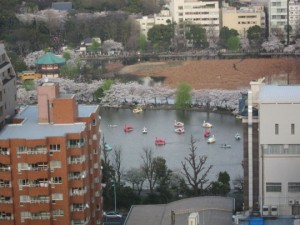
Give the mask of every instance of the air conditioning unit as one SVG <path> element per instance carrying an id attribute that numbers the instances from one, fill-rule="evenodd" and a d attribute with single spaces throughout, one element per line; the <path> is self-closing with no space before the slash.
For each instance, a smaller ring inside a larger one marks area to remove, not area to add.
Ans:
<path id="1" fill-rule="evenodd" d="M 292 199 L 290 199 L 288 203 L 290 205 L 296 204 L 294 203 L 296 202 Z"/>
<path id="2" fill-rule="evenodd" d="M 264 205 L 262 209 L 262 216 L 268 216 L 269 214 L 269 206 L 265 205 Z"/>
<path id="3" fill-rule="evenodd" d="M 298 204 L 300 204 L 300 200 L 294 200 L 294 204 L 300 205 Z"/>
<path id="4" fill-rule="evenodd" d="M 278 210 L 277 206 L 271 206 L 271 215 L 274 216 L 278 216 Z"/>

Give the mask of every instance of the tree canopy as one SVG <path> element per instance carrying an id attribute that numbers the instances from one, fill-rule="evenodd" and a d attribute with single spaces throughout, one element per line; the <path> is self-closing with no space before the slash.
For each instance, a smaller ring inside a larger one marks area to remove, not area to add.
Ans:
<path id="1" fill-rule="evenodd" d="M 173 39 L 174 33 L 174 28 L 172 24 L 168 24 L 170 25 L 154 25 L 148 32 L 148 40 L 151 41 L 151 42 L 154 47 L 154 48 L 166 49 L 170 46 L 171 42 L 172 37 Z"/>
<path id="2" fill-rule="evenodd" d="M 177 87 L 176 93 L 175 106 L 178 109 L 183 109 L 188 108 L 191 106 L 192 100 L 192 96 L 191 94 L 192 88 L 190 85 L 190 84 L 183 82 L 184 83 L 180 83 Z"/>
<path id="3" fill-rule="evenodd" d="M 229 29 L 229 28 L 225 26 L 220 29 L 219 43 L 222 47 L 227 48 L 228 48 L 228 40 L 232 37 L 238 37 L 238 35 L 239 35 L 237 30 L 233 29 Z"/>
<path id="4" fill-rule="evenodd" d="M 249 42 L 252 47 L 259 47 L 261 45 L 262 41 L 262 30 L 260 26 L 256 25 L 251 27 L 247 30 L 247 37 L 249 40 Z"/>
<path id="5" fill-rule="evenodd" d="M 186 33 L 186 37 L 193 45 L 193 47 L 198 48 L 204 48 L 208 47 L 208 44 L 206 32 L 205 28 L 204 28 L 200 25 L 188 25 L 188 27 L 189 31 Z"/>

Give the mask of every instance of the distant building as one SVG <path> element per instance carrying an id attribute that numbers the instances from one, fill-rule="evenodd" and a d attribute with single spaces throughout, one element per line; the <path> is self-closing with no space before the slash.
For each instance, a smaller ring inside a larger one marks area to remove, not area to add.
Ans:
<path id="1" fill-rule="evenodd" d="M 290 35 L 292 40 L 295 40 L 296 34 L 300 35 L 300 1 L 289 1 L 289 25 L 291 26 L 291 30 Z"/>
<path id="2" fill-rule="evenodd" d="M 82 41 L 81 41 L 79 49 L 76 50 L 76 51 L 81 53 L 82 54 L 94 53 L 101 54 L 101 39 L 98 37 L 94 37 L 92 38 L 86 38 Z M 95 42 L 98 46 L 97 48 L 93 49 L 93 45 Z"/>
<path id="3" fill-rule="evenodd" d="M 100 148 L 99 144 L 100 136 L 99 127 L 100 123 L 99 114 L 99 105 L 78 105 L 74 94 L 63 94 L 59 92 L 59 84 L 48 82 L 38 87 L 38 104 L 34 106 L 28 106 L 15 117 L 12 124 L 6 125 L 0 135 L 0 210 L 0 224 L 14 225 L 29 224 L 42 224 L 46 225 L 55 224 L 80 225 L 78 224 L 93 225 L 102 224 L 103 198 L 102 200 Z"/>
<path id="4" fill-rule="evenodd" d="M 208 37 L 218 37 L 220 28 L 220 18 L 219 1 L 207 1 L 185 0 L 171 0 L 170 5 L 170 11 L 173 21 L 174 22 L 179 25 L 178 34 L 184 35 L 185 30 L 185 26 L 189 24 L 198 24 L 205 28 L 207 32 Z"/>
<path id="5" fill-rule="evenodd" d="M 63 11 L 67 11 L 68 12 L 72 10 L 73 9 L 72 2 L 53 2 L 52 5 L 52 9 Z"/>
<path id="6" fill-rule="evenodd" d="M 65 59 L 61 57 L 57 56 L 50 52 L 48 52 L 42 56 L 35 61 L 36 67 L 36 71 L 40 73 L 41 73 L 43 78 L 55 78 L 59 77 L 60 73 L 59 68 L 63 65 L 65 64 Z"/>
<path id="7" fill-rule="evenodd" d="M 133 205 L 130 210 L 125 221 L 124 225 L 140 225 L 142 220 L 143 225 L 189 225 L 207 224 L 212 225 L 232 225 L 232 213 L 235 209 L 234 208 L 234 199 L 228 197 L 212 196 L 204 196 L 200 197 L 196 197 L 183 199 L 166 204 L 146 205 Z"/>
<path id="8" fill-rule="evenodd" d="M 267 219 L 276 217 L 295 218 L 300 217 L 300 177 L 297 171 L 300 171 L 300 134 L 299 130 L 300 124 L 300 119 L 298 115 L 300 114 L 300 86 L 284 86 L 266 85 L 261 81 L 251 82 L 251 89 L 248 93 L 247 105 L 248 115 L 243 119 L 244 131 L 244 159 L 243 163 L 244 167 L 244 206 L 246 210 L 260 211 L 260 214 Z M 255 108 L 259 114 L 253 114 Z"/>
<path id="9" fill-rule="evenodd" d="M 269 3 L 269 30 L 269 35 L 277 36 L 280 40 L 284 41 L 287 39 L 286 28 L 288 21 L 288 1 L 290 0 L 279 0 L 281 1 L 275 0 L 270 0 Z"/>
<path id="10" fill-rule="evenodd" d="M 172 18 L 168 9 L 164 9 L 166 10 L 161 10 L 159 14 L 155 14 L 151 16 L 143 16 L 139 18 L 136 19 L 136 20 L 139 25 L 140 29 L 140 33 L 146 36 L 147 38 L 148 32 L 154 25 L 167 25 L 170 23 L 172 23 Z"/>
<path id="11" fill-rule="evenodd" d="M 6 52 L 4 44 L 0 43 L 0 131 L 8 121 L 9 120 L 15 115 L 15 111 L 17 106 L 17 99 L 16 92 L 17 94 L 16 83 L 16 74 L 9 58 Z"/>
<path id="12" fill-rule="evenodd" d="M 264 30 L 265 28 L 265 16 L 264 7 L 263 5 L 261 6 L 243 7 L 238 10 L 234 7 L 223 7 L 222 10 L 222 27 L 228 27 L 229 29 L 233 29 L 237 30 L 241 38 L 247 38 L 247 32 L 249 28 L 256 25 L 260 27 Z"/>

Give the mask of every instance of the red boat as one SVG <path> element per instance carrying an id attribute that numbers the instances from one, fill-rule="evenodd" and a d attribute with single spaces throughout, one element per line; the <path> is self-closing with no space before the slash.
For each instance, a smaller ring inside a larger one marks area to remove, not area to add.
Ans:
<path id="1" fill-rule="evenodd" d="M 129 126 L 125 125 L 124 130 L 124 132 L 129 132 L 133 131 L 133 127 L 131 126 Z"/>
<path id="2" fill-rule="evenodd" d="M 166 143 L 164 139 L 160 139 L 156 138 L 155 141 L 155 145 L 165 145 Z"/>
<path id="3" fill-rule="evenodd" d="M 204 135 L 205 139 L 206 138 L 210 137 L 211 133 L 209 130 L 205 130 Z"/>

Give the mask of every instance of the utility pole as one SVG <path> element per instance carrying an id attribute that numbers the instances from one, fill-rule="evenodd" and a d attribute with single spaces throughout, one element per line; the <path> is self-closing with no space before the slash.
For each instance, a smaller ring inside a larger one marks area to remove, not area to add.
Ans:
<path id="1" fill-rule="evenodd" d="M 290 37 L 290 32 L 289 17 L 289 0 L 287 0 L 287 30 L 286 28 L 287 36 L 287 45 L 291 44 L 290 43 L 290 39 L 289 41 Z"/>

